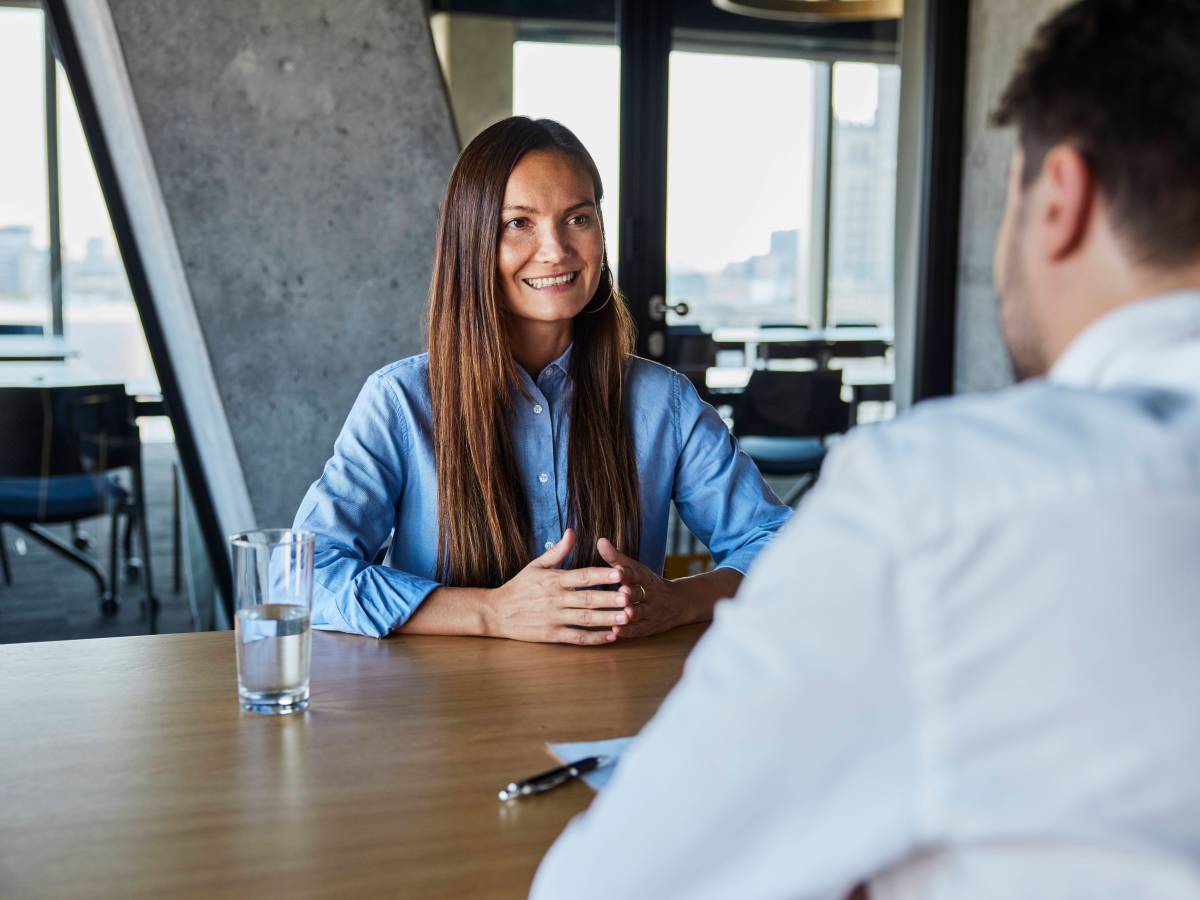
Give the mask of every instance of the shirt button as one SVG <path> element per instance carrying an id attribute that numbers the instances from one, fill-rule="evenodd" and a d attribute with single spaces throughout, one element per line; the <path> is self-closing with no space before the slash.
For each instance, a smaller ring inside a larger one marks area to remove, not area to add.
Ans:
<path id="1" fill-rule="evenodd" d="M 546 541 L 544 545 L 544 550 L 551 550 L 554 546 L 554 541 Z"/>
<path id="2" fill-rule="evenodd" d="M 533 412 L 536 414 L 541 414 L 543 410 L 542 404 L 535 404 L 533 407 Z"/>
<path id="3" fill-rule="evenodd" d="M 548 473 L 541 473 L 538 477 L 539 482 L 545 484 L 548 480 Z"/>

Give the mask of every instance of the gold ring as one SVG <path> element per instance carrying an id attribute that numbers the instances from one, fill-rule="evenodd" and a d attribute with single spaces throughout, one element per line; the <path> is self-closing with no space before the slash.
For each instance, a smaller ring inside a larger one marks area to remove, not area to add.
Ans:
<path id="1" fill-rule="evenodd" d="M 641 583 L 636 585 L 641 591 L 642 596 L 640 600 L 635 602 L 639 605 L 646 602 L 647 597 L 647 593 L 645 587 Z"/>

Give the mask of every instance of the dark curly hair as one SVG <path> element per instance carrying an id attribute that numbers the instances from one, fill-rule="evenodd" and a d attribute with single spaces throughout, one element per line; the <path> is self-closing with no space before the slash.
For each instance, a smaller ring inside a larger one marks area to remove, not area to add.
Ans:
<path id="1" fill-rule="evenodd" d="M 1078 0 L 1042 24 L 991 117 L 994 126 L 1016 125 L 1024 157 L 1023 183 L 1035 182 L 1048 151 L 1060 142 L 1074 146 L 1086 157 L 1101 193 L 1112 210 L 1115 225 L 1131 252 L 1144 264 L 1165 267 L 1180 265 L 1200 257 L 1200 0 Z"/>

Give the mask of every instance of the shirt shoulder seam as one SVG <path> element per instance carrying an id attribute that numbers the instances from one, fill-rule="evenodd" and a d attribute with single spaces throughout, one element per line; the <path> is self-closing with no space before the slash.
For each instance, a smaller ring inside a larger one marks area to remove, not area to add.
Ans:
<path id="1" fill-rule="evenodd" d="M 398 395 L 394 384 L 384 374 L 405 363 L 410 363 L 410 360 L 403 360 L 375 373 L 372 377 L 382 388 L 389 403 L 399 422 L 401 431 L 401 442 L 402 448 L 406 453 L 411 451 L 411 443 L 407 419 L 406 410 Z"/>

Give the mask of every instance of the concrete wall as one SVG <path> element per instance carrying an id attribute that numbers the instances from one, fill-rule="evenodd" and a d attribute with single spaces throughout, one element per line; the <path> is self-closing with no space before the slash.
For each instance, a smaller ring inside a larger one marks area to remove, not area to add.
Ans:
<path id="1" fill-rule="evenodd" d="M 423 319 L 438 207 L 456 151 L 454 131 L 421 0 L 231 0 L 216 5 L 182 0 L 110 0 L 112 17 L 207 349 L 259 525 L 289 524 L 303 491 L 319 472 L 356 393 L 371 370 L 423 349 Z"/>
<path id="2" fill-rule="evenodd" d="M 994 389 L 1011 383 L 1012 373 L 997 327 L 992 271 L 992 259 L 995 240 L 1003 214 L 1008 165 L 1015 140 L 1012 131 L 998 131 L 987 127 L 987 120 L 1037 25 L 1053 12 L 1066 5 L 1066 0 L 971 0 L 964 144 L 964 179 L 962 207 L 955 385 L 958 392 Z"/>

